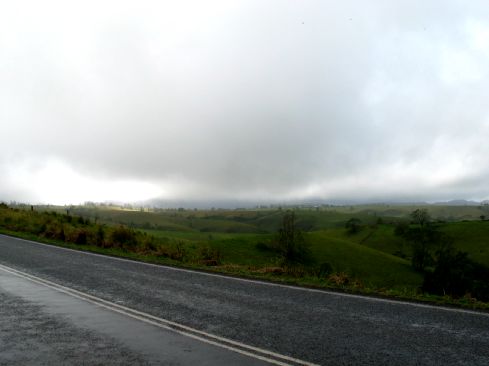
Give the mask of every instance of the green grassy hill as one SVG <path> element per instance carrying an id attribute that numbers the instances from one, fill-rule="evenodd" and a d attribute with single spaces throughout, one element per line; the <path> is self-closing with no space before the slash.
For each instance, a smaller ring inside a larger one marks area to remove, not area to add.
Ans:
<path id="1" fill-rule="evenodd" d="M 457 249 L 467 252 L 470 258 L 489 267 L 489 221 L 469 221 L 467 222 L 456 222 L 443 226 L 443 231 L 449 235 L 454 240 L 454 244 Z"/>
<path id="2" fill-rule="evenodd" d="M 423 280 L 422 275 L 413 270 L 410 260 L 411 252 L 410 245 L 394 233 L 397 222 L 409 222 L 409 213 L 418 207 L 411 206 L 365 205 L 359 206 L 294 209 L 297 227 L 303 230 L 306 240 L 310 247 L 313 260 L 307 267 L 305 277 L 293 277 L 275 270 L 280 264 L 278 253 L 268 249 L 276 234 L 286 210 L 275 209 L 245 210 L 138 210 L 113 207 L 36 207 L 33 213 L 28 205 L 27 210 L 5 211 L 4 223 L 9 227 L 18 217 L 25 221 L 25 225 L 31 233 L 41 232 L 41 238 L 47 238 L 45 230 L 56 232 L 56 221 L 64 224 L 65 234 L 73 236 L 87 231 L 87 246 L 91 237 L 96 237 L 99 225 L 106 232 L 105 247 L 91 248 L 97 251 L 110 250 L 111 254 L 142 256 L 148 260 L 198 266 L 208 262 L 209 252 L 216 270 L 249 275 L 261 275 L 278 280 L 292 280 L 304 284 L 322 285 L 326 279 L 313 275 L 322 264 L 329 263 L 334 273 L 345 274 L 352 281 L 365 288 L 415 294 Z M 455 248 L 467 252 L 472 260 L 489 266 L 489 221 L 484 221 L 479 217 L 487 214 L 487 206 L 427 206 L 434 219 L 447 221 L 437 224 L 453 241 Z M 132 254 L 111 247 L 110 238 L 121 223 L 137 230 L 138 241 L 142 243 L 135 246 Z M 353 234 L 346 231 L 345 224 L 351 217 L 361 220 L 361 230 Z M 70 225 L 66 220 L 67 211 L 73 218 Z M 83 224 L 82 218 L 90 218 L 90 223 Z M 47 213 L 53 211 L 59 212 L 57 217 Z M 0 225 L 2 221 L 2 212 L 0 212 Z"/>
<path id="3" fill-rule="evenodd" d="M 391 288 L 402 287 L 416 287 L 420 285 L 422 281 L 422 277 L 412 269 L 409 261 L 379 250 L 355 242 L 357 238 L 348 237 L 338 230 L 332 230 L 313 232 L 308 235 L 310 239 L 311 247 L 316 259 L 320 262 L 329 262 L 336 271 L 346 272 L 355 278 L 359 278 L 366 284 L 370 286 Z"/>

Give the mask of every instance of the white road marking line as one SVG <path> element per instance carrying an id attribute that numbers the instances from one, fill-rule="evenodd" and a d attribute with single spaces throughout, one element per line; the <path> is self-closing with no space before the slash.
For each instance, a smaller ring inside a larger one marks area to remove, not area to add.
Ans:
<path id="1" fill-rule="evenodd" d="M 308 366 L 319 366 L 312 363 L 249 345 L 202 331 L 168 320 L 114 303 L 94 296 L 53 282 L 0 264 L 0 269 L 6 272 L 74 297 L 107 309 L 133 318 L 158 327 L 169 330 L 188 337 L 257 359 L 267 362 L 282 366 L 289 366 L 290 364 L 281 361 L 293 362 L 294 364 Z M 275 357 L 276 359 L 268 357 Z"/>
<path id="2" fill-rule="evenodd" d="M 452 312 L 469 314 L 489 317 L 489 312 L 478 311 L 426 304 L 401 300 L 388 299 L 377 297 L 368 296 L 332 291 L 324 289 L 316 289 L 276 283 L 224 275 L 189 269 L 170 266 L 162 264 L 156 264 L 106 255 L 91 252 L 72 249 L 38 242 L 1 234 L 0 235 L 4 237 L 57 249 L 88 255 L 111 259 L 116 261 L 120 261 L 147 266 L 201 275 L 220 278 L 242 282 L 257 284 L 267 286 L 277 287 L 301 291 L 325 294 L 340 297 L 360 299 L 373 302 L 380 302 L 398 305 L 405 305 L 422 308 Z"/>

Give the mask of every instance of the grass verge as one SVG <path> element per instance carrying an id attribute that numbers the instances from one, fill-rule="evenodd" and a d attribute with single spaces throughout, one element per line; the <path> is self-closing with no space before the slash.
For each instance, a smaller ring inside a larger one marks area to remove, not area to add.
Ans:
<path id="1" fill-rule="evenodd" d="M 114 257 L 118 257 L 143 262 L 188 269 L 211 273 L 218 273 L 235 277 L 265 281 L 282 284 L 334 291 L 376 297 L 435 305 L 455 307 L 476 310 L 489 311 L 489 303 L 481 302 L 469 297 L 465 297 L 457 299 L 447 296 L 439 296 L 422 293 L 411 287 L 401 288 L 380 288 L 362 284 L 360 281 L 350 278 L 344 273 L 334 273 L 324 279 L 297 271 L 285 271 L 277 267 L 257 267 L 250 265 L 239 265 L 231 263 L 225 263 L 211 267 L 196 263 L 188 262 L 184 263 L 170 258 L 153 255 L 148 255 L 132 252 L 119 248 L 104 248 L 88 244 L 79 245 L 41 237 L 33 234 L 8 230 L 0 228 L 0 234 L 76 250 L 90 252 Z"/>

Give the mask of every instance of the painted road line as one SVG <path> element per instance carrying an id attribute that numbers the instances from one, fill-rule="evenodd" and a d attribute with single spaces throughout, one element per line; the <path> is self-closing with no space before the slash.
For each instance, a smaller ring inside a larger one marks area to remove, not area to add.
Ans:
<path id="1" fill-rule="evenodd" d="M 74 297 L 91 303 L 107 309 L 133 318 L 158 327 L 169 330 L 194 339 L 257 359 L 274 364 L 283 366 L 288 365 L 317 366 L 316 364 L 249 345 L 192 328 L 166 319 L 161 318 L 96 297 L 92 295 L 73 289 L 53 282 L 0 264 L 0 269 L 6 272 L 58 291 Z"/>
<path id="2" fill-rule="evenodd" d="M 166 269 L 170 270 L 196 274 L 206 276 L 221 278 L 240 282 L 251 283 L 266 286 L 276 287 L 308 292 L 318 293 L 330 295 L 338 297 L 355 298 L 367 301 L 386 303 L 397 305 L 404 305 L 422 308 L 475 315 L 489 317 L 489 312 L 480 311 L 435 305 L 426 304 L 415 302 L 384 298 L 332 291 L 325 289 L 317 289 L 276 283 L 264 281 L 249 279 L 226 275 L 170 266 L 162 264 L 156 264 L 96 253 L 68 248 L 34 241 L 0 234 L 0 236 L 7 238 L 44 246 L 51 248 L 73 252 L 86 255 L 93 256 L 140 265 Z"/>

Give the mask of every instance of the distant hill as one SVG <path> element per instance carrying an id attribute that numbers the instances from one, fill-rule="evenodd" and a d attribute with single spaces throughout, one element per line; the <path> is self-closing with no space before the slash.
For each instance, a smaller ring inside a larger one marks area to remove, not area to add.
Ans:
<path id="1" fill-rule="evenodd" d="M 477 206 L 481 205 L 481 202 L 466 200 L 460 199 L 462 200 L 452 200 L 444 202 L 439 202 L 433 203 L 433 205 L 452 206 Z M 489 202 L 489 201 L 485 201 L 485 202 Z"/>

